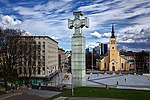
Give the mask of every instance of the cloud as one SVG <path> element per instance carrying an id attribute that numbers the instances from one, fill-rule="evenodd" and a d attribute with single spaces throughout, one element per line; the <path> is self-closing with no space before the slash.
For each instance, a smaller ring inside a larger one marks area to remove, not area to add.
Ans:
<path id="1" fill-rule="evenodd" d="M 145 27 L 145 28 L 137 26 L 136 26 L 132 28 L 131 27 L 127 28 L 125 29 L 127 29 L 123 34 L 119 34 L 117 38 L 118 38 L 118 43 L 120 48 L 124 48 L 122 47 L 125 46 L 129 48 L 126 50 L 130 50 L 139 51 L 144 50 L 149 51 L 150 49 L 150 27 L 148 28 Z M 140 28 L 137 28 L 138 27 Z"/>
<path id="2" fill-rule="evenodd" d="M 102 36 L 99 32 L 95 31 L 92 33 L 91 34 L 92 36 L 96 38 L 100 38 Z"/>
<path id="3" fill-rule="evenodd" d="M 41 18 L 42 16 L 42 14 L 38 11 L 33 11 L 35 10 L 30 8 L 24 7 L 19 6 L 17 7 L 12 8 L 19 13 L 18 14 L 25 16 L 28 16 L 34 18 Z"/>
<path id="4" fill-rule="evenodd" d="M 107 32 L 109 33 L 104 33 L 102 36 L 105 38 L 110 38 L 111 34 L 111 32 Z"/>
<path id="5" fill-rule="evenodd" d="M 59 38 L 58 37 L 50 36 L 51 38 L 55 40 Z"/>
<path id="6" fill-rule="evenodd" d="M 125 43 L 134 43 L 136 41 L 132 39 L 128 39 L 124 41 L 122 40 L 121 42 L 121 40 L 118 42 Z"/>
<path id="7" fill-rule="evenodd" d="M 130 28 L 131 27 L 127 28 L 126 27 L 126 32 L 124 28 L 123 30 L 125 31 L 123 34 L 119 34 L 118 37 L 118 41 L 121 42 L 125 42 L 130 43 L 131 41 L 131 43 L 135 42 L 140 43 L 138 42 L 143 43 L 150 43 L 150 27 L 148 28 L 144 27 L 146 28 L 141 27 L 137 28 L 139 26 L 134 26 L 136 27 Z"/>
<path id="8" fill-rule="evenodd" d="M 86 38 L 87 44 L 89 43 L 90 44 L 96 41 L 99 41 L 104 42 L 109 41 L 110 34 L 111 28 L 111 23 L 115 23 L 115 32 L 118 33 L 116 37 L 117 37 L 118 41 L 126 44 L 130 42 L 135 43 L 145 43 L 149 42 L 149 35 L 145 32 L 150 32 L 146 28 L 150 27 L 149 22 L 150 24 L 150 6 L 149 8 L 150 1 L 148 0 L 87 0 L 89 1 L 81 0 L 78 1 L 74 0 L 58 0 L 60 1 L 53 0 L 49 0 L 51 1 L 42 2 L 38 2 L 32 1 L 32 4 L 26 2 L 18 1 L 14 3 L 7 1 L 7 3 L 3 2 L 2 4 L 9 5 L 4 8 L 2 5 L 2 10 L 0 10 L 1 13 L 6 13 L 3 11 L 7 8 L 11 10 L 9 10 L 9 15 L 13 16 L 13 18 L 17 19 L 21 19 L 21 24 L 13 26 L 11 24 L 11 28 L 16 28 L 22 29 L 29 32 L 33 35 L 46 35 L 56 37 L 54 38 L 58 40 L 58 42 L 61 42 L 61 45 L 68 49 L 69 45 L 67 46 L 70 42 L 67 38 L 71 36 L 74 32 L 74 30 L 69 30 L 67 27 L 67 19 L 74 19 L 73 11 L 77 11 L 79 10 L 83 11 L 84 15 L 83 17 L 89 17 L 89 25 L 90 25 L 89 29 L 83 29 L 82 31 Z M 20 23 L 15 20 L 17 24 L 18 23 Z M 144 28 L 144 32 L 140 32 L 143 30 Z"/>
<path id="9" fill-rule="evenodd" d="M 1 16 L 0 26 L 2 27 L 5 26 L 14 26 L 18 24 L 21 24 L 21 21 L 13 18 L 13 17 L 7 15 L 5 16 Z"/>
<path id="10" fill-rule="evenodd" d="M 25 32 L 25 36 L 30 36 L 33 35 L 29 32 Z"/>

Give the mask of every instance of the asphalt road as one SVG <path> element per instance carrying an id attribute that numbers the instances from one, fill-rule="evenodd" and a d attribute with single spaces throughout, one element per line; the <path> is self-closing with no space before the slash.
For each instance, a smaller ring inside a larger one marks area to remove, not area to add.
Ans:
<path id="1" fill-rule="evenodd" d="M 12 95 L 2 98 L 0 98 L 0 100 L 45 100 L 47 98 L 43 97 L 37 95 L 25 93 L 17 93 L 19 94 Z"/>

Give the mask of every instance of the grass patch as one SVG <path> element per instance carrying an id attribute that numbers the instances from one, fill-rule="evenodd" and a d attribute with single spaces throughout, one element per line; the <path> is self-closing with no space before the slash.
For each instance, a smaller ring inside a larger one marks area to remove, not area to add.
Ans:
<path id="1" fill-rule="evenodd" d="M 129 90 L 115 89 L 109 89 L 97 87 L 76 87 L 78 88 L 74 88 L 74 97 L 91 97 L 106 98 L 113 98 L 120 99 L 135 100 L 149 100 L 150 98 L 150 91 L 133 90 Z M 49 98 L 48 100 L 53 100 L 53 99 L 61 96 L 66 97 L 71 97 L 71 90 L 67 90 L 55 96 Z"/>

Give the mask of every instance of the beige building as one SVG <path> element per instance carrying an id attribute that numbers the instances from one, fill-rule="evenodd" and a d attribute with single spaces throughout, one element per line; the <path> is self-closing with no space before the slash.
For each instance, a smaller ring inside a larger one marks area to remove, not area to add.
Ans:
<path id="1" fill-rule="evenodd" d="M 65 66 L 66 59 L 65 50 L 64 50 L 61 48 L 59 48 L 58 51 L 58 63 L 59 65 L 58 66 L 60 71 L 62 71 Z"/>
<path id="2" fill-rule="evenodd" d="M 100 63 L 99 69 L 101 70 L 108 71 L 125 71 L 130 70 L 130 65 L 127 60 L 122 57 L 119 55 L 119 51 L 117 49 L 116 43 L 117 44 L 115 35 L 114 32 L 115 34 L 114 30 L 114 26 L 112 24 L 112 30 L 111 34 L 112 32 L 110 39 L 110 50 L 108 51 L 108 55 L 103 58 L 100 62 Z"/>
<path id="3" fill-rule="evenodd" d="M 129 66 L 129 70 L 135 71 L 135 52 L 129 51 L 125 52 L 124 54 L 120 54 L 121 57 L 127 60 L 128 63 L 127 64 L 128 68 Z"/>
<path id="4" fill-rule="evenodd" d="M 38 83 L 42 83 L 43 81 L 48 79 L 56 73 L 58 72 L 58 42 L 57 42 L 51 38 L 47 36 L 19 36 L 20 39 L 19 40 L 18 51 L 19 59 L 17 59 L 18 63 L 17 68 L 18 69 L 17 71 L 20 78 L 30 78 L 32 79 L 32 83 L 34 84 Z M 21 49 L 22 47 L 22 51 Z"/>

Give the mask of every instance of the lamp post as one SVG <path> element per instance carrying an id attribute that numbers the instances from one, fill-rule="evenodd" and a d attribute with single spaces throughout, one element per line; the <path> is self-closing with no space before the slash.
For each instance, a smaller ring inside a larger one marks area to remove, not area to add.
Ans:
<path id="1" fill-rule="evenodd" d="M 135 51 L 134 54 L 134 66 L 135 74 L 137 70 L 136 69 L 136 60 Z"/>
<path id="2" fill-rule="evenodd" d="M 72 82 L 71 87 L 71 91 L 73 97 L 74 95 L 74 91 L 73 78 L 73 74 L 72 72 L 71 84 Z"/>
<path id="3" fill-rule="evenodd" d="M 93 47 L 92 49 L 92 74 L 93 72 Z"/>
<path id="4" fill-rule="evenodd" d="M 149 74 L 150 72 L 150 51 L 149 53 Z"/>
<path id="5" fill-rule="evenodd" d="M 74 91 L 73 78 L 73 70 L 72 72 L 73 68 L 72 70 L 72 65 L 70 66 L 71 68 L 71 95 L 74 96 Z M 70 54 L 72 58 L 72 51 Z"/>
<path id="6" fill-rule="evenodd" d="M 94 54 L 93 49 L 95 46 L 96 45 L 89 45 L 88 48 L 92 48 L 92 57 L 91 61 L 92 65 L 91 63 L 92 71 L 91 71 L 93 74 L 93 52 Z M 91 47 L 92 46 L 94 47 Z"/>
<path id="7" fill-rule="evenodd" d="M 98 48 L 99 46 L 99 66 L 101 62 L 101 50 L 102 46 L 101 48 L 101 42 L 95 42 L 99 44 Z M 100 65 L 100 67 L 101 67 L 101 66 Z M 107 69 L 107 68 L 106 67 L 106 69 Z"/>

